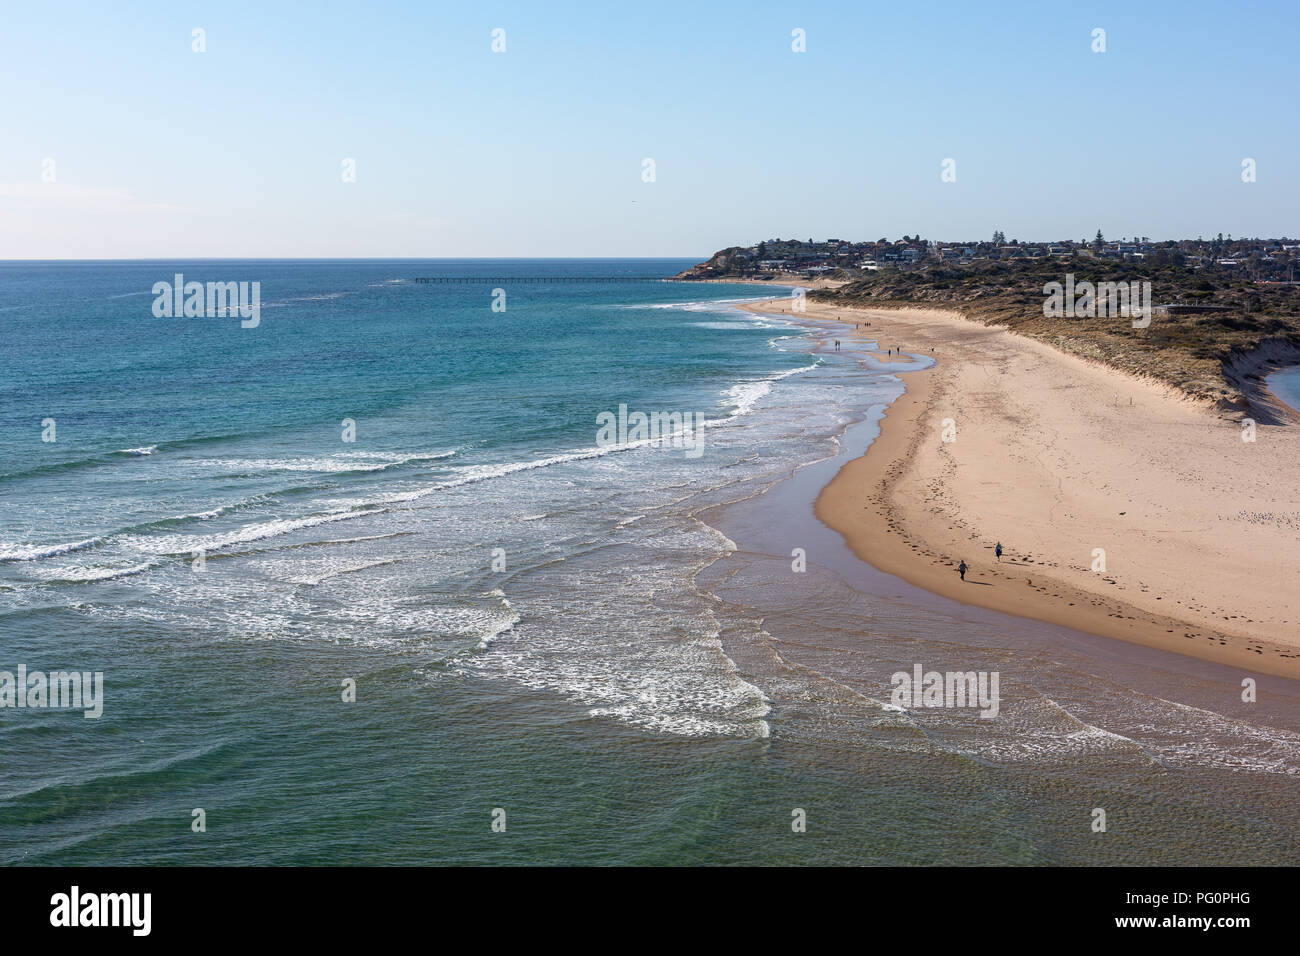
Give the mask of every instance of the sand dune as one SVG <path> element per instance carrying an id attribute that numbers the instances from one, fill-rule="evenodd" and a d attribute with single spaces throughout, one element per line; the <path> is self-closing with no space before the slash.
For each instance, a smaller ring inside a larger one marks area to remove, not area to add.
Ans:
<path id="1" fill-rule="evenodd" d="M 1242 424 L 1165 387 L 1057 352 L 1049 346 L 943 312 L 924 310 L 855 310 L 809 304 L 806 316 L 846 320 L 845 340 L 857 336 L 939 359 L 936 368 L 903 375 L 908 393 L 888 410 L 881 435 L 865 457 L 847 465 L 819 496 L 816 512 L 867 562 L 925 588 L 973 604 L 1241 667 L 1246 672 L 1300 675 L 1300 426 L 1258 426 L 1254 443 L 1242 441 Z M 789 312 L 789 299 L 749 306 L 758 313 Z M 955 425 L 955 441 L 941 440 L 944 419 Z M 971 566 L 963 584 L 954 568 L 963 559 Z M 1006 550 L 999 564 L 992 549 L 998 540 Z M 871 328 L 853 332 L 858 321 L 871 321 Z M 1104 572 L 1101 567 L 1094 549 L 1105 550 Z"/>

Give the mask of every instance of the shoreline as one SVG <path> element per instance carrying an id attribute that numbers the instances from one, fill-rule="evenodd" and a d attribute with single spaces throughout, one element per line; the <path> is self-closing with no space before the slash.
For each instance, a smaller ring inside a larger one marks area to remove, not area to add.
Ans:
<path id="1" fill-rule="evenodd" d="M 1268 387 L 1267 378 L 1272 373 L 1300 366 L 1300 349 L 1284 340 L 1268 340 L 1250 352 L 1234 353 L 1225 365 L 1225 377 L 1244 397 L 1249 406 L 1246 414 L 1268 424 L 1300 424 L 1300 412 L 1278 396 Z"/>
<path id="2" fill-rule="evenodd" d="M 1202 485 L 1249 484 L 1240 501 L 1258 506 L 1261 491 L 1280 507 L 1300 501 L 1300 481 L 1282 473 L 1235 482 L 1232 467 L 1207 456 L 1204 474 L 1175 455 L 1196 453 L 1189 436 L 1215 446 L 1210 455 L 1241 453 L 1237 426 L 1169 389 L 1056 351 L 1041 343 L 943 311 L 831 307 L 811 302 L 802 317 L 791 314 L 789 299 L 740 305 L 751 313 L 842 322 L 844 337 L 938 359 L 932 368 L 902 373 L 906 392 L 886 409 L 879 434 L 865 455 L 846 463 L 816 498 L 815 516 L 843 537 L 859 560 L 924 589 L 960 602 L 1243 669 L 1300 679 L 1300 611 L 1287 603 L 1300 557 L 1290 514 L 1265 527 L 1214 515 L 1216 505 L 1231 506 Z M 1263 424 L 1264 436 L 1246 452 L 1282 465 L 1300 451 L 1297 430 Z M 1251 557 L 1231 574 L 1215 568 L 1216 547 L 1227 543 L 1229 557 Z M 1091 571 L 1092 544 L 1106 544 L 1109 572 Z M 957 427 L 957 440 L 946 444 L 938 438 L 944 420 Z M 963 583 L 954 567 L 963 559 L 971 566 Z M 1006 549 L 1000 564 L 991 552 L 998 538 Z"/>
<path id="3" fill-rule="evenodd" d="M 1281 405 L 1287 413 L 1294 415 L 1300 422 L 1300 392 L 1296 392 L 1291 400 L 1283 397 L 1275 389 L 1269 380 L 1278 375 L 1288 372 L 1300 372 L 1300 363 L 1282 365 L 1266 370 L 1266 374 L 1259 376 L 1263 381 L 1262 386 L 1272 400 Z"/>
<path id="4" fill-rule="evenodd" d="M 670 281 L 710 284 L 750 285 L 761 287 L 776 288 L 786 287 L 803 288 L 809 291 L 838 288 L 847 284 L 852 280 L 841 279 L 805 278 L 789 273 L 779 273 L 763 279 L 753 278 L 729 278 L 725 277 L 684 279 L 680 277 L 672 277 Z"/>

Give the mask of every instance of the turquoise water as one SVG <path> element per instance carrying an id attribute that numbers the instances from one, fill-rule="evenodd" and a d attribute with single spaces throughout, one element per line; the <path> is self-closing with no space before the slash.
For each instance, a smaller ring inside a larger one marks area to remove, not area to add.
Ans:
<path id="1" fill-rule="evenodd" d="M 592 277 L 665 277 L 692 260 L 462 261 L 0 263 L 6 370 L 0 388 L 0 667 L 104 672 L 103 718 L 68 711 L 0 709 L 0 860 L 7 863 L 988 863 L 1295 862 L 1299 740 L 1295 686 L 1275 680 L 1257 707 L 1240 704 L 1239 674 L 941 601 L 859 563 L 811 515 L 811 498 L 847 455 L 860 454 L 902 383 L 867 353 L 824 351 L 820 330 L 738 312 L 733 303 L 765 291 L 743 286 L 591 281 Z M 1002 671 L 1003 713 L 993 722 L 953 712 L 901 713 L 887 707 L 890 672 L 914 664 Z M 155 319 L 151 287 L 179 272 L 188 280 L 261 282 L 261 324 L 245 329 L 236 318 Z M 700 453 L 632 441 L 610 447 L 597 441 L 597 415 L 631 410 L 703 414 Z M 418 284 L 416 277 L 568 276 L 570 283 L 504 282 L 506 310 L 492 311 L 496 284 Z M 1091 832 L 1092 808 L 1110 807 L 1112 833 Z M 808 552 L 808 572 L 791 574 L 792 548 Z M 807 811 L 808 832 L 791 832 L 794 810 Z M 206 811 L 206 833 L 190 830 L 195 808 Z"/>
<path id="2" fill-rule="evenodd" d="M 1266 385 L 1272 393 L 1292 408 L 1300 412 L 1300 367 L 1292 367 L 1269 374 L 1266 378 Z"/>

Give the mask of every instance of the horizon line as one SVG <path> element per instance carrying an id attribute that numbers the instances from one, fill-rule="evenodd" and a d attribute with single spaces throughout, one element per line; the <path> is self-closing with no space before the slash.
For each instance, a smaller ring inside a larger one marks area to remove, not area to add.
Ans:
<path id="1" fill-rule="evenodd" d="M 221 261 L 276 261 L 287 262 L 298 261 L 377 262 L 400 261 L 420 262 L 427 261 L 532 261 L 542 260 L 563 261 L 597 260 L 610 261 L 669 261 L 697 258 L 692 256 L 187 256 L 180 255 L 163 257 L 159 256 L 102 258 L 98 257 L 0 258 L 1 263 L 88 262 Z"/>

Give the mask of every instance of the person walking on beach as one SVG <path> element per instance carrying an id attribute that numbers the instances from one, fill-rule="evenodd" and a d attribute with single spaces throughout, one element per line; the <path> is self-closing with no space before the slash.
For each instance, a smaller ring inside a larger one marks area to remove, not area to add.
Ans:
<path id="1" fill-rule="evenodd" d="M 1002 547 L 999 540 L 995 547 L 995 554 L 998 561 L 1000 562 L 1000 558 L 1003 551 Z"/>
<path id="2" fill-rule="evenodd" d="M 966 564 L 963 559 L 958 567 L 959 575 L 964 583 L 964 578 L 968 568 Z"/>

